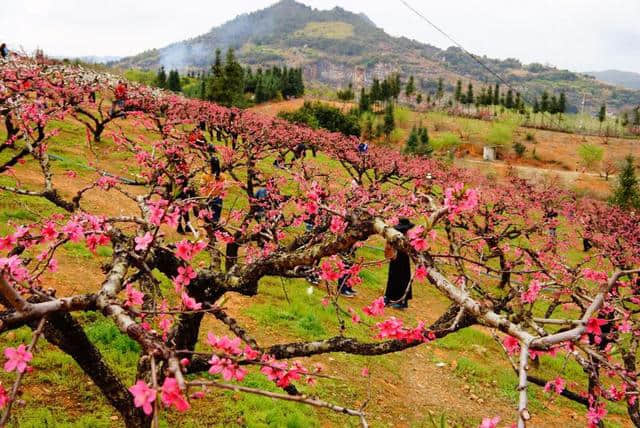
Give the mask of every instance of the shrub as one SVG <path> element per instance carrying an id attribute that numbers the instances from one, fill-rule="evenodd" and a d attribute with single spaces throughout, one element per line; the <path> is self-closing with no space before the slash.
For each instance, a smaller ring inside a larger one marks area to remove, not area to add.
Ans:
<path id="1" fill-rule="evenodd" d="M 517 142 L 513 144 L 513 148 L 515 152 L 517 157 L 522 157 L 526 151 L 526 146 L 520 142 Z"/>
<path id="2" fill-rule="evenodd" d="M 578 149 L 578 153 L 584 166 L 588 169 L 590 169 L 597 165 L 601 161 L 603 157 L 604 151 L 601 147 L 593 144 L 586 143 L 581 145 Z"/>
<path id="3" fill-rule="evenodd" d="M 301 108 L 292 112 L 280 112 L 277 116 L 294 123 L 306 124 L 314 128 L 320 127 L 335 132 L 340 132 L 346 135 L 350 135 L 359 136 L 361 132 L 359 117 L 353 112 L 345 114 L 339 109 L 329 105 L 318 102 L 305 102 Z"/>
<path id="4" fill-rule="evenodd" d="M 498 123 L 492 124 L 492 126 L 487 137 L 487 142 L 492 145 L 497 146 L 503 146 L 511 142 L 513 138 L 514 127 L 510 125 L 506 124 Z"/>
<path id="5" fill-rule="evenodd" d="M 432 140 L 432 144 L 434 149 L 439 151 L 453 149 L 457 148 L 461 143 L 460 137 L 454 133 L 448 132 L 444 132 L 437 137 Z"/>

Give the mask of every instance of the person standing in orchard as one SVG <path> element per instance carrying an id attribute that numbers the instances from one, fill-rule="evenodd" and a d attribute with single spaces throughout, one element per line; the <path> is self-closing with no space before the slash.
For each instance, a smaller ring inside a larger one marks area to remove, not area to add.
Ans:
<path id="1" fill-rule="evenodd" d="M 384 297 L 385 305 L 389 305 L 393 308 L 398 309 L 404 309 L 408 308 L 408 300 L 412 299 L 411 280 L 411 267 L 409 255 L 406 252 L 395 250 L 388 242 L 385 248 L 385 258 L 390 259 L 387 284 Z M 415 226 L 408 218 L 401 218 L 398 223 L 394 228 L 404 235 Z"/>
<path id="2" fill-rule="evenodd" d="M 6 59 L 8 57 L 9 53 L 6 43 L 2 43 L 1 45 L 0 43 L 0 55 L 1 55 L 3 59 Z"/>

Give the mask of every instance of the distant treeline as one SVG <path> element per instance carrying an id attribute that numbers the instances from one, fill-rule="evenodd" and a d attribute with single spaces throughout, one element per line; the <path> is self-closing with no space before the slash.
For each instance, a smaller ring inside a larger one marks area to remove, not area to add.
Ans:
<path id="1" fill-rule="evenodd" d="M 301 68 L 291 68 L 274 66 L 265 70 L 259 68 L 255 71 L 250 67 L 244 68 L 236 59 L 233 49 L 228 49 L 224 62 L 219 48 L 216 52 L 214 63 L 208 71 L 204 72 L 190 71 L 182 78 L 177 70 L 170 70 L 168 75 L 164 67 L 160 68 L 155 75 L 139 70 L 129 70 L 124 75 L 129 79 L 160 88 L 182 93 L 187 97 L 212 101 L 225 106 L 247 107 L 255 103 L 262 103 L 267 101 L 301 97 L 305 90 Z"/>

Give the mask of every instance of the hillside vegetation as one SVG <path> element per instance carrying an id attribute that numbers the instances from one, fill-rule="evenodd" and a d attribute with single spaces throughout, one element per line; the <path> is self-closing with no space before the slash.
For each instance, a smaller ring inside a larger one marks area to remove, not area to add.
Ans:
<path id="1" fill-rule="evenodd" d="M 306 81 L 338 86 L 370 84 L 374 77 L 382 78 L 398 70 L 405 78 L 412 74 L 416 77 L 420 91 L 435 92 L 438 78 L 443 77 L 450 87 L 459 79 L 481 82 L 494 82 L 496 78 L 457 47 L 451 47 L 445 50 L 405 38 L 391 37 L 365 16 L 352 13 L 337 7 L 331 10 L 316 10 L 291 0 L 283 0 L 269 8 L 240 16 L 198 37 L 142 53 L 113 63 L 116 67 L 156 69 L 162 64 L 168 69 L 206 69 L 213 63 L 215 50 L 232 47 L 237 50 L 239 60 L 244 63 L 263 67 L 284 64 L 304 68 Z M 589 101 L 587 108 L 594 111 L 604 102 L 612 111 L 640 105 L 640 91 L 611 86 L 585 75 L 538 64 L 525 65 L 516 59 L 499 60 L 483 57 L 482 61 L 504 76 L 530 100 L 544 91 L 566 91 L 570 110 L 577 111 L 585 94 Z"/>

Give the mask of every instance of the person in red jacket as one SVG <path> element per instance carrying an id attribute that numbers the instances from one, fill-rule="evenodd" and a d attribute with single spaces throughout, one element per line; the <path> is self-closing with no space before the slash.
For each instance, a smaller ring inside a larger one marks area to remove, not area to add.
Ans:
<path id="1" fill-rule="evenodd" d="M 112 105 L 111 112 L 111 116 L 115 115 L 117 107 L 120 111 L 124 110 L 125 103 L 127 94 L 127 87 L 121 80 L 116 87 L 115 91 L 115 99 Z"/>

